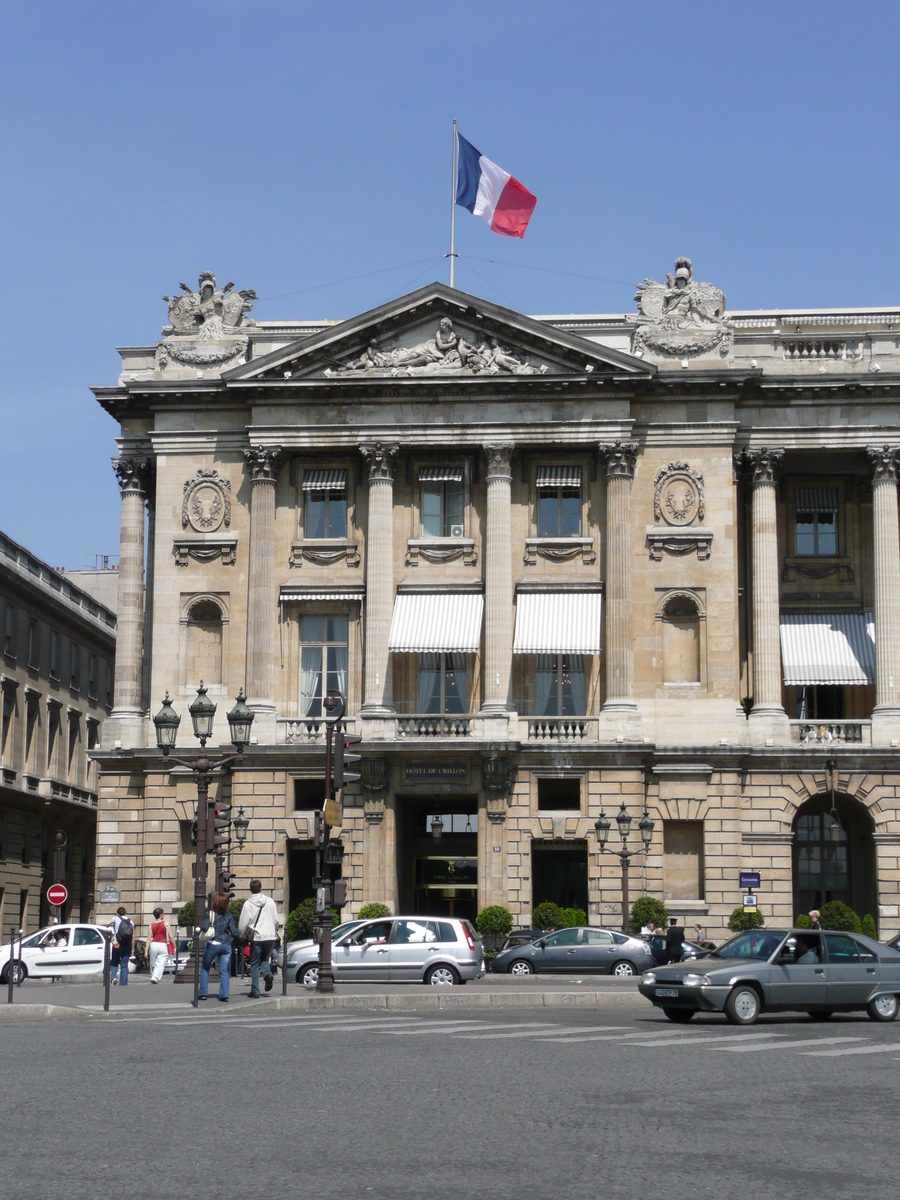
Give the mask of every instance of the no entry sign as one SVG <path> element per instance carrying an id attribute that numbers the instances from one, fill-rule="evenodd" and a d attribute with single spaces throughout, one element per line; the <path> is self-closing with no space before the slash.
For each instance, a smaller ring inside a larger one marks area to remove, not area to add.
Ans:
<path id="1" fill-rule="evenodd" d="M 65 886 L 61 884 L 54 884 L 49 887 L 47 893 L 47 899 L 50 905 L 59 906 L 65 904 L 68 894 Z"/>

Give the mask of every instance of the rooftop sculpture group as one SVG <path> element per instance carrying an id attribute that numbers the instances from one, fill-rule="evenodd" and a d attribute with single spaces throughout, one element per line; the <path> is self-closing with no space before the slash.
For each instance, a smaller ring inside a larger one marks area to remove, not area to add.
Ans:
<path id="1" fill-rule="evenodd" d="M 252 308 L 250 301 L 257 298 L 257 293 L 251 289 L 233 290 L 234 285 L 231 281 L 223 289 L 217 289 L 215 275 L 205 270 L 199 277 L 197 293 L 184 283 L 180 283 L 182 296 L 162 296 L 168 305 L 169 324 L 162 329 L 164 341 L 159 344 L 157 355 L 160 366 L 165 367 L 171 358 L 181 364 L 200 367 L 220 364 L 241 357 L 247 349 L 247 339 L 237 334 L 245 316 Z"/>
<path id="2" fill-rule="evenodd" d="M 700 355 L 717 349 L 722 356 L 727 354 L 731 344 L 731 329 L 724 319 L 726 300 L 722 291 L 710 284 L 693 280 L 691 259 L 679 256 L 675 264 L 675 274 L 667 273 L 665 284 L 648 278 L 638 287 L 634 298 L 638 305 L 638 326 L 633 335 L 632 350 L 638 356 L 649 350 L 664 356 L 682 358 Z"/>

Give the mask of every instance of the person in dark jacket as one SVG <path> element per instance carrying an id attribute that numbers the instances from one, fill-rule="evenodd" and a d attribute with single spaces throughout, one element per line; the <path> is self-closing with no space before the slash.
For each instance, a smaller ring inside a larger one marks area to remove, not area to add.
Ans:
<path id="1" fill-rule="evenodd" d="M 654 930 L 650 940 L 650 950 L 656 966 L 658 967 L 666 965 L 669 961 L 669 955 L 666 936 L 663 928 L 659 927 Z"/>
<path id="2" fill-rule="evenodd" d="M 215 893 L 212 900 L 211 911 L 205 915 L 201 928 L 206 940 L 200 972 L 199 991 L 199 999 L 207 1000 L 209 969 L 216 960 L 219 977 L 218 1001 L 227 1003 L 229 999 L 229 972 L 233 941 L 239 934 L 232 916 L 228 911 L 229 897 L 222 893 Z"/>
<path id="3" fill-rule="evenodd" d="M 671 962 L 676 963 L 681 961 L 685 939 L 685 932 L 683 927 L 678 925 L 677 918 L 670 918 L 670 924 L 666 934 L 666 943 Z"/>

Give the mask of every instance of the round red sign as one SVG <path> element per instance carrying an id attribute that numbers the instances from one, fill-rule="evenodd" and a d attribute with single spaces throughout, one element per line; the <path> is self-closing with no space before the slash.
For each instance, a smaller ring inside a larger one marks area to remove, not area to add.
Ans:
<path id="1" fill-rule="evenodd" d="M 62 905 L 66 902 L 68 895 L 66 887 L 61 884 L 54 884 L 49 887 L 47 893 L 47 899 L 50 904 L 56 906 Z"/>

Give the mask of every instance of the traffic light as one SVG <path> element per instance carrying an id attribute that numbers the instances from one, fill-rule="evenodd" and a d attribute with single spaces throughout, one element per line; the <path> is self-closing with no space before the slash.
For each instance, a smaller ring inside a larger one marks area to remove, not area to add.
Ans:
<path id="1" fill-rule="evenodd" d="M 330 841 L 325 851 L 325 865 L 333 882 L 341 877 L 342 865 L 344 854 L 344 848 L 343 843 L 339 840 Z"/>
<path id="2" fill-rule="evenodd" d="M 197 817 L 194 817 L 191 822 L 190 827 L 190 840 L 191 846 L 196 847 L 198 838 L 198 822 Z"/>
<path id="3" fill-rule="evenodd" d="M 227 869 L 223 869 L 220 873 L 220 879 L 221 891 L 229 897 L 229 900 L 233 899 L 236 889 L 235 874 Z"/>
<path id="4" fill-rule="evenodd" d="M 230 844 L 231 838 L 231 820 L 230 816 L 231 808 L 230 804 L 220 802 L 215 805 L 213 824 L 213 837 L 211 849 L 217 850 Z"/>
<path id="5" fill-rule="evenodd" d="M 348 764 L 360 762 L 361 755 L 347 752 L 350 746 L 360 743 L 362 739 L 360 735 L 352 735 L 339 727 L 335 732 L 335 740 L 333 758 L 333 788 L 334 792 L 341 790 L 346 786 L 360 780 L 361 776 L 359 772 L 345 770 Z"/>

